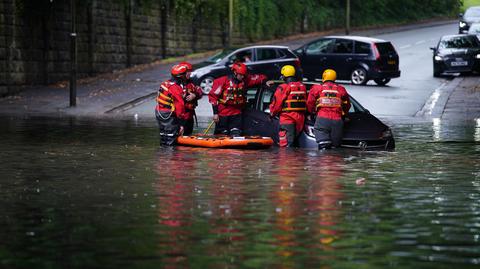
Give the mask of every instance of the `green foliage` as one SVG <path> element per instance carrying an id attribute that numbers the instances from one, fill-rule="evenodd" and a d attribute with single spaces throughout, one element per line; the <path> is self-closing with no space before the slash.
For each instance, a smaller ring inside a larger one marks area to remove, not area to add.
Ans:
<path id="1" fill-rule="evenodd" d="M 284 36 L 302 31 L 315 31 L 343 27 L 345 20 L 345 12 L 346 0 L 299 0 L 295 1 L 279 0 L 234 0 L 235 9 L 234 13 L 235 21 L 235 29 L 245 35 L 251 40 L 265 39 Z M 456 15 L 462 5 L 462 0 L 425 0 L 421 1 L 415 0 L 365 0 L 359 1 L 351 0 L 351 26 L 366 26 L 408 22 L 437 17 L 451 17 Z"/>

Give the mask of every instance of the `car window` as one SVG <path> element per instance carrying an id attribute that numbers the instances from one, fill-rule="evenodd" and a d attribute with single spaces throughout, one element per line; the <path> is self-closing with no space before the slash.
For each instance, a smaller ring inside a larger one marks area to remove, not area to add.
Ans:
<path id="1" fill-rule="evenodd" d="M 480 17 L 480 9 L 476 8 L 469 8 L 465 13 L 464 17 Z"/>
<path id="2" fill-rule="evenodd" d="M 248 89 L 247 90 L 247 95 L 246 93 L 247 103 L 247 108 L 254 109 L 255 109 L 255 100 L 258 90 L 257 88 L 250 88 Z"/>
<path id="3" fill-rule="evenodd" d="M 466 48 L 470 48 L 479 47 L 480 45 L 478 39 L 474 36 L 467 35 L 465 36 L 456 36 L 443 38 L 440 42 L 439 47 L 439 49 L 451 49 Z"/>
<path id="4" fill-rule="evenodd" d="M 236 53 L 230 56 L 228 61 L 231 63 L 239 61 L 239 62 L 243 62 L 246 63 L 251 61 L 252 57 L 252 50 L 250 49 L 246 49 L 248 50 L 243 50 Z"/>
<path id="5" fill-rule="evenodd" d="M 310 44 L 306 49 L 306 54 L 312 55 L 316 55 L 325 53 L 329 53 L 332 49 L 335 41 L 333 40 L 335 39 L 322 39 Z"/>
<path id="6" fill-rule="evenodd" d="M 371 45 L 368 43 L 356 41 L 355 44 L 355 53 L 358 54 L 370 54 Z"/>
<path id="7" fill-rule="evenodd" d="M 469 34 L 476 34 L 480 33 L 480 24 L 475 23 L 471 25 L 468 31 Z"/>
<path id="8" fill-rule="evenodd" d="M 375 45 L 380 55 L 385 56 L 383 55 L 388 55 L 391 53 L 396 53 L 396 52 L 393 46 L 390 42 L 384 42 L 380 43 L 375 43 Z"/>
<path id="9" fill-rule="evenodd" d="M 343 54 L 352 53 L 353 51 L 353 42 L 352 40 L 340 39 L 336 39 L 333 51 L 333 53 Z"/>
<path id="10" fill-rule="evenodd" d="M 263 92 L 261 106 L 261 111 L 268 113 L 270 112 L 269 106 L 273 98 L 274 92 L 274 90 L 268 89 L 264 91 Z"/>
<path id="11" fill-rule="evenodd" d="M 256 58 L 258 62 L 259 61 L 275 59 L 277 58 L 277 53 L 275 49 L 269 48 L 257 48 L 257 54 Z"/>

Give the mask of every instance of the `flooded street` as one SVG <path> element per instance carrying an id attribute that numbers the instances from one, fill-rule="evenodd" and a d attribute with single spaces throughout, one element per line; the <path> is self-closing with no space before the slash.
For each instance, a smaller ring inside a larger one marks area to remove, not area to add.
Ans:
<path id="1" fill-rule="evenodd" d="M 236 150 L 179 147 L 173 149 L 159 148 L 156 126 L 125 121 L 109 122 L 105 120 L 98 122 L 74 119 L 20 119 L 0 118 L 2 129 L 0 133 L 0 268 L 436 268 L 479 268 L 480 258 L 480 121 L 463 125 L 447 125 L 437 120 L 429 123 L 392 125 L 396 140 L 396 150 L 392 152 L 366 152 L 342 149 L 322 152 L 302 149 Z"/>

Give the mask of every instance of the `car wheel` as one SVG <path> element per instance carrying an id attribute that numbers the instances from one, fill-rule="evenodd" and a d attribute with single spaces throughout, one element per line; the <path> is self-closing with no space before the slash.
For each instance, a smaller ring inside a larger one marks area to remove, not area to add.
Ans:
<path id="1" fill-rule="evenodd" d="M 391 79 L 387 78 L 383 78 L 379 79 L 374 79 L 375 83 L 380 86 L 383 86 L 390 82 Z"/>
<path id="2" fill-rule="evenodd" d="M 201 79 L 200 84 L 201 85 L 199 85 L 202 90 L 204 94 L 208 94 L 211 90 L 213 86 L 213 84 L 214 78 L 209 76 Z"/>
<path id="3" fill-rule="evenodd" d="M 365 85 L 367 82 L 368 81 L 367 76 L 367 72 L 364 68 L 360 67 L 358 67 L 353 70 L 351 74 L 351 80 L 352 84 L 357 85 Z"/>

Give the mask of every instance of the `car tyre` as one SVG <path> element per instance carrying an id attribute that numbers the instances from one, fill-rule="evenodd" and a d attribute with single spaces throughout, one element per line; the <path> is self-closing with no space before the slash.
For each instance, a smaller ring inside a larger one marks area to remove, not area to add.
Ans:
<path id="1" fill-rule="evenodd" d="M 202 78 L 199 85 L 202 90 L 204 94 L 208 94 L 211 90 L 213 86 L 214 77 L 208 76 L 203 78 Z"/>
<path id="2" fill-rule="evenodd" d="M 387 78 L 383 78 L 379 79 L 374 79 L 375 83 L 380 86 L 383 86 L 390 82 L 391 79 Z"/>
<path id="3" fill-rule="evenodd" d="M 355 68 L 351 73 L 351 80 L 352 84 L 357 85 L 365 85 L 368 81 L 367 75 L 367 71 L 363 68 L 361 67 L 357 67 L 359 68 Z"/>
<path id="4" fill-rule="evenodd" d="M 433 72 L 433 77 L 440 77 L 440 72 L 436 71 Z"/>

